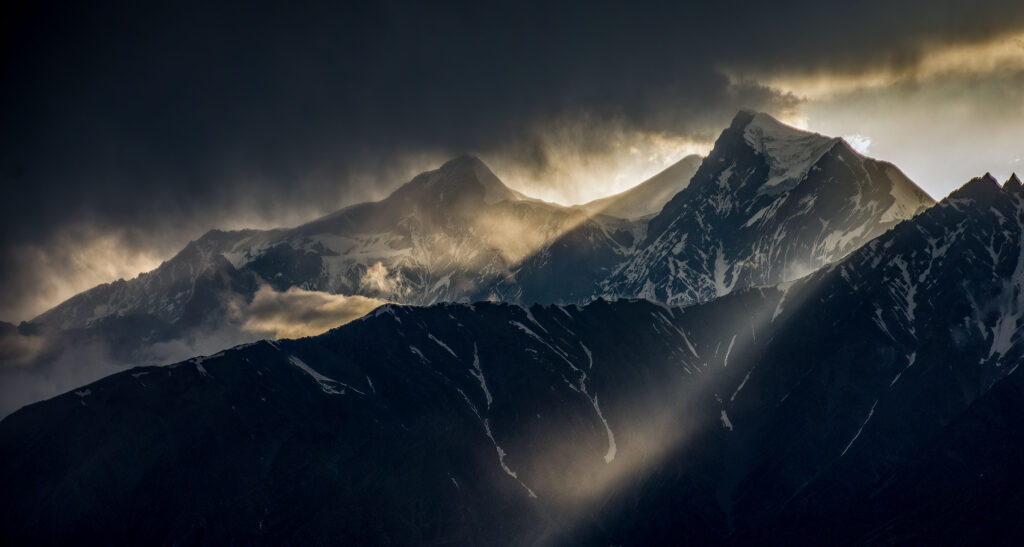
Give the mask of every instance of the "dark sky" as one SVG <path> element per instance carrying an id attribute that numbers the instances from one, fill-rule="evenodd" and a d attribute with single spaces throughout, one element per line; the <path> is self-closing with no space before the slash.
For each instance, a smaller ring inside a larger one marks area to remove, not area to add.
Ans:
<path id="1" fill-rule="evenodd" d="M 670 158 L 707 147 L 740 106 L 761 109 L 791 120 L 811 118 L 811 129 L 864 134 L 880 146 L 893 125 L 855 125 L 866 117 L 893 121 L 899 103 L 931 101 L 941 110 L 968 88 L 990 117 L 1020 121 L 1024 116 L 1020 87 L 1024 63 L 1014 64 L 1012 45 L 992 67 L 973 70 L 973 62 L 1024 32 L 1024 1 L 960 2 L 696 2 L 596 4 L 592 2 L 464 4 L 245 2 L 233 7 L 206 2 L 97 2 L 13 2 L 0 15 L 0 320 L 20 321 L 91 285 L 150 268 L 210 228 L 293 224 L 355 201 L 380 197 L 415 173 L 460 152 L 477 153 L 513 186 L 568 203 L 621 188 L 624 178 L 658 169 Z M 928 132 L 927 112 L 899 125 L 911 137 Z M 987 124 L 970 129 L 984 135 Z M 883 148 L 892 157 L 902 148 Z"/>

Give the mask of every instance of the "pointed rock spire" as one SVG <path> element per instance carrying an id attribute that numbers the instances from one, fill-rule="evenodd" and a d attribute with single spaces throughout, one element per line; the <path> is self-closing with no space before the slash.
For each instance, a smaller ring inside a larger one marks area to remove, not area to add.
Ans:
<path id="1" fill-rule="evenodd" d="M 960 198 L 977 200 L 983 203 L 987 203 L 991 200 L 1001 195 L 1001 188 L 995 178 L 989 172 L 982 176 L 974 178 L 950 194 L 948 198 Z"/>
<path id="2" fill-rule="evenodd" d="M 737 112 L 730 124 L 730 129 L 739 130 L 741 131 L 757 116 L 758 112 L 750 109 L 742 109 Z"/>
<path id="3" fill-rule="evenodd" d="M 505 200 L 521 200 L 523 196 L 505 186 L 497 176 L 477 157 L 470 155 L 461 155 L 445 163 L 439 169 L 422 173 L 396 191 L 393 195 L 411 199 L 420 203 L 441 202 L 450 204 L 458 202 L 482 200 L 486 203 L 494 203 Z"/>
<path id="4" fill-rule="evenodd" d="M 1004 191 L 1011 194 L 1024 195 L 1024 186 L 1019 179 L 1015 173 L 1013 173 L 1008 180 L 1004 183 L 1003 188 Z"/>

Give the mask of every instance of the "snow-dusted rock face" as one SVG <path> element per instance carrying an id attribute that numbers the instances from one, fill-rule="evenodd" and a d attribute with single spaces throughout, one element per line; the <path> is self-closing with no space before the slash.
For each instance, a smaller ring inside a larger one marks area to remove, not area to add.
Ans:
<path id="1" fill-rule="evenodd" d="M 234 320 L 262 284 L 282 292 L 292 287 L 335 294 L 366 296 L 392 302 L 423 305 L 443 301 L 503 300 L 518 301 L 586 301 L 594 296 L 605 279 L 629 257 L 643 238 L 647 220 L 622 219 L 579 208 L 568 208 L 532 199 L 508 188 L 479 160 L 465 155 L 418 176 L 382 201 L 355 205 L 296 228 L 264 231 L 209 232 L 153 271 L 134 279 L 102 285 L 80 294 L 37 317 L 33 323 L 61 330 L 103 329 L 107 322 L 121 328 L 124 318 L 133 318 L 147 343 L 175 338 L 194 328 L 217 329 Z M 681 186 L 696 158 L 688 158 L 646 183 L 642 189 L 607 199 L 602 208 L 651 208 L 675 186 Z"/>
<path id="2" fill-rule="evenodd" d="M 987 174 L 969 182 L 911 223 L 905 223 L 856 252 L 833 269 L 849 286 L 850 296 L 875 291 L 885 294 L 873 303 L 874 320 L 881 334 L 911 348 L 926 333 L 939 332 L 934 322 L 959 320 L 948 332 L 949 340 L 929 340 L 930 345 L 949 344 L 978 351 L 977 365 L 993 376 L 978 386 L 962 386 L 963 391 L 982 388 L 1024 359 L 1024 197 L 1011 179 L 1002 188 Z"/>
<path id="3" fill-rule="evenodd" d="M 424 308 L 390 305 L 318 337 L 255 343 L 171 366 L 130 369 L 17 412 L 0 423 L 0 543 L 77 542 L 108 544 L 222 543 L 245 535 L 254 543 L 463 544 L 658 544 L 795 545 L 899 543 L 1020 544 L 1021 537 L 1024 379 L 1024 197 L 1016 186 L 984 177 L 972 181 L 939 204 L 812 275 L 775 287 L 741 289 L 710 302 L 679 309 L 640 300 L 526 307 L 501 303 L 439 304 Z"/>
<path id="4" fill-rule="evenodd" d="M 836 527 L 846 530 L 839 537 L 850 544 L 910 541 L 915 543 L 970 542 L 1017 543 L 1024 529 L 994 524 L 1022 506 L 1004 501 L 1024 485 L 1018 468 L 1024 445 L 1012 424 L 1024 410 L 1024 282 L 1024 199 L 1011 183 L 1002 188 L 988 175 L 971 181 L 933 207 L 874 240 L 840 262 L 781 288 L 784 294 L 771 314 L 772 340 L 757 356 L 746 387 L 727 409 L 734 425 L 757 422 L 769 407 L 775 416 L 761 432 L 763 444 L 753 450 L 766 454 L 755 476 L 749 477 L 733 496 L 735 516 L 747 522 L 735 535 L 741 544 L 791 544 L 813 537 L 828 538 Z M 781 516 L 764 504 L 779 495 L 779 481 L 791 484 Z M 798 455 L 806 449 L 820 454 L 808 460 Z M 972 515 L 968 521 L 957 521 L 965 510 Z"/>
<path id="5" fill-rule="evenodd" d="M 78 295 L 38 317 L 34 322 L 65 329 L 87 327 L 110 316 L 146 315 L 172 325 L 184 319 L 191 305 L 213 319 L 234 299 L 248 300 L 260 283 L 282 291 L 292 287 L 338 294 L 371 296 L 390 301 L 413 304 L 465 300 L 508 272 L 510 267 L 542 248 L 545 244 L 571 228 L 589 222 L 585 213 L 527 198 L 505 187 L 480 160 L 463 156 L 412 180 L 383 201 L 352 206 L 294 229 L 264 231 L 210 232 L 158 268 L 135 279 L 107 284 Z M 217 278 L 215 285 L 203 291 L 206 278 Z"/>
<path id="6" fill-rule="evenodd" d="M 597 295 L 646 298 L 671 304 L 703 301 L 737 288 L 792 280 L 834 261 L 927 206 L 932 201 L 893 166 L 860 156 L 841 141 L 788 128 L 766 115 L 743 112 L 722 135 L 688 187 L 685 181 L 698 160 L 691 156 L 634 189 L 601 201 L 600 210 L 628 215 L 652 210 L 675 187 L 685 187 L 651 221 L 595 213 L 594 207 L 567 208 L 528 198 L 506 187 L 479 159 L 464 156 L 413 179 L 383 201 L 355 205 L 291 230 L 210 232 L 155 270 L 132 280 L 103 285 L 74 297 L 32 321 L 62 330 L 87 328 L 112 318 L 141 317 L 167 331 L 218 324 L 250 299 L 260 285 L 267 284 L 281 292 L 291 287 L 337 294 L 367 296 L 400 303 L 423 305 L 443 301 L 585 302 Z"/>
<path id="7" fill-rule="evenodd" d="M 540 303 L 583 303 L 591 300 L 600 293 L 603 283 L 635 253 L 646 232 L 647 219 L 626 220 L 599 215 L 568 230 L 513 267 L 507 275 L 474 295 L 473 300 L 505 301 L 525 304 Z"/>
<path id="8" fill-rule="evenodd" d="M 932 205 L 933 201 L 894 166 L 859 155 L 845 141 L 789 128 L 765 114 L 741 112 L 722 134 L 687 188 L 677 194 L 650 223 L 642 246 L 604 286 L 604 294 L 636 296 L 672 304 L 682 304 L 705 301 L 743 287 L 772 284 L 796 279 L 839 259 L 899 223 Z"/>
<path id="9" fill-rule="evenodd" d="M 4 347 L 16 347 L 19 366 L 0 369 L 0 416 L 22 406 L 132 363 L 161 364 L 265 337 L 285 336 L 278 327 L 322 320 L 333 327 L 372 308 L 375 300 L 414 304 L 497 298 L 489 288 L 507 277 L 518 265 L 560 235 L 574 229 L 618 234 L 628 222 L 606 217 L 594 221 L 581 211 L 530 199 L 505 187 L 480 160 L 463 156 L 413 179 L 382 201 L 351 206 L 296 228 L 263 231 L 209 232 L 156 269 L 131 280 L 105 284 L 79 294 L 20 327 L 0 331 Z M 608 241 L 618 253 L 634 239 L 623 231 L 622 242 Z M 607 254 L 603 248 L 595 251 L 600 258 Z"/>
<path id="10" fill-rule="evenodd" d="M 131 280 L 105 284 L 75 296 L 23 326 L 1 335 L 14 338 L 18 347 L 40 348 L 19 367 L 0 370 L 1 415 L 81 382 L 130 363 L 160 364 L 277 334 L 282 313 L 293 324 L 328 313 L 341 322 L 372 308 L 372 300 L 422 305 L 445 301 L 583 301 L 591 299 L 602 281 L 629 256 L 643 236 L 646 220 L 625 220 L 534 200 L 509 189 L 479 160 L 465 155 L 413 179 L 382 201 L 355 205 L 292 229 L 209 232 L 156 269 Z M 316 292 L 297 299 L 288 293 L 293 290 Z M 306 309 L 311 299 L 331 308 Z"/>
<path id="11" fill-rule="evenodd" d="M 765 114 L 741 112 L 688 183 L 648 223 L 643 216 L 627 224 L 591 223 L 563 235 L 515 268 L 508 276 L 477 296 L 522 303 L 562 303 L 585 302 L 597 295 L 609 298 L 643 298 L 674 305 L 706 301 L 740 288 L 772 284 L 797 279 L 839 259 L 899 223 L 932 205 L 933 201 L 894 166 L 859 155 L 840 138 L 830 138 L 789 127 Z M 693 166 L 695 158 L 687 158 L 646 183 L 655 188 Z M 642 185 L 619 196 L 622 202 L 605 204 L 605 211 L 629 211 L 632 198 L 646 191 Z"/>
<path id="12" fill-rule="evenodd" d="M 185 315 L 196 294 L 202 292 L 205 285 L 215 291 L 215 284 L 229 291 L 245 292 L 249 288 L 239 283 L 236 270 L 222 254 L 222 250 L 247 237 L 254 237 L 264 232 L 248 231 L 228 233 L 213 231 L 198 241 L 190 242 L 182 251 L 156 269 L 128 281 L 122 280 L 98 286 L 75 296 L 35 318 L 32 322 L 62 329 L 83 328 L 107 317 L 144 314 L 165 322 L 176 322 Z"/>
<path id="13" fill-rule="evenodd" d="M 575 207 L 576 211 L 586 211 L 589 221 L 574 226 L 513 266 L 507 275 L 473 295 L 474 300 L 496 300 L 526 304 L 539 303 L 584 303 L 603 293 L 602 285 L 641 248 L 651 216 L 659 211 L 678 191 L 687 186 L 702 159 L 698 156 L 687 156 L 655 176 L 625 192 Z M 633 295 L 625 293 L 614 296 L 629 297 Z"/>

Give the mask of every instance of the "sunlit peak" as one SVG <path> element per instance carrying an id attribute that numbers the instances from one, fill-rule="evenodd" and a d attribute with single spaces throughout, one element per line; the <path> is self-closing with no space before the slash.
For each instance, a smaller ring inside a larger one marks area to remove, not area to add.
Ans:
<path id="1" fill-rule="evenodd" d="M 848 135 L 843 137 L 850 146 L 859 153 L 863 155 L 868 155 L 872 140 L 870 137 L 858 134 L 851 135 Z"/>

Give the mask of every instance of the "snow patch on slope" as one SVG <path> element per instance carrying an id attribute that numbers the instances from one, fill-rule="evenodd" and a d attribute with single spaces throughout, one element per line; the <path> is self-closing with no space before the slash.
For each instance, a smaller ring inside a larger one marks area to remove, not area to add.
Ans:
<path id="1" fill-rule="evenodd" d="M 873 415 L 876 405 L 877 407 L 878 400 L 876 400 L 871 407 L 867 416 L 863 422 L 854 436 L 845 447 L 840 455 L 840 457 L 844 456 L 861 434 L 864 428 L 870 420 Z"/>
<path id="2" fill-rule="evenodd" d="M 768 178 L 758 191 L 762 193 L 776 193 L 789 189 L 790 185 L 785 183 L 794 183 L 802 180 L 813 165 L 840 139 L 826 137 L 819 134 L 803 131 L 787 126 L 766 114 L 758 113 L 744 129 L 744 141 L 766 159 L 770 169 Z"/>
<path id="3" fill-rule="evenodd" d="M 313 378 L 320 386 L 323 391 L 328 394 L 336 394 L 341 395 L 345 394 L 348 388 L 355 392 L 365 396 L 364 393 L 348 385 L 321 374 L 310 367 L 296 356 L 289 356 L 288 361 L 293 365 L 297 367 Z"/>
<path id="4" fill-rule="evenodd" d="M 480 360 L 478 355 L 478 351 L 476 343 L 474 343 L 473 370 L 469 371 L 471 375 L 475 377 L 479 383 L 486 399 L 487 408 L 489 409 L 493 401 L 492 396 L 488 388 L 484 374 L 480 364 Z"/>
<path id="5" fill-rule="evenodd" d="M 521 485 L 526 491 L 529 497 L 536 499 L 537 497 L 533 490 L 520 480 L 517 472 L 510 468 L 506 461 L 507 454 L 504 450 L 498 443 L 493 434 L 489 424 L 489 420 L 483 417 L 472 402 L 461 389 L 457 389 L 471 410 L 477 417 L 480 421 L 484 429 L 486 435 L 491 441 L 496 451 L 498 458 L 498 462 L 503 471 Z"/>

